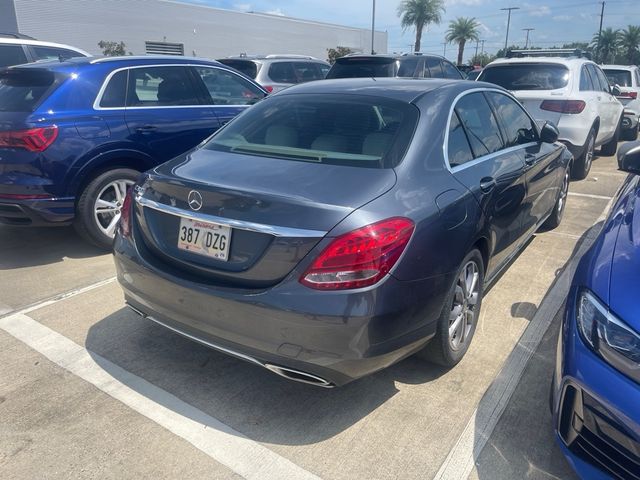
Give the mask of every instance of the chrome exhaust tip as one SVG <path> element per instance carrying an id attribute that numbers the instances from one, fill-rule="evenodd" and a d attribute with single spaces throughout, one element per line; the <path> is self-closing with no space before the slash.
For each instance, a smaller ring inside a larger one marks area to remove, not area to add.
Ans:
<path id="1" fill-rule="evenodd" d="M 333 388 L 335 385 L 328 381 L 318 376 L 290 368 L 268 364 L 264 364 L 264 367 L 276 374 L 289 380 L 321 387 L 326 388 Z"/>

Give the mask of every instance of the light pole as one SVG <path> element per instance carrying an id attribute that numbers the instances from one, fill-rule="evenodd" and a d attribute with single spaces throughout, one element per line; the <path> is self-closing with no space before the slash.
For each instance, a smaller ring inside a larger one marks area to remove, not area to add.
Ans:
<path id="1" fill-rule="evenodd" d="M 481 55 L 484 55 L 484 46 L 485 40 L 481 40 L 482 47 L 481 48 Z"/>
<path id="2" fill-rule="evenodd" d="M 518 7 L 508 7 L 504 8 L 499 9 L 503 11 L 508 11 L 508 20 L 506 32 L 505 43 L 504 49 L 505 55 L 508 47 L 508 40 L 510 24 L 511 11 L 521 9 Z"/>
<path id="3" fill-rule="evenodd" d="M 529 35 L 530 31 L 536 30 L 533 28 L 524 28 L 523 31 L 526 31 L 526 35 L 525 50 L 528 48 L 529 39 Z"/>
<path id="4" fill-rule="evenodd" d="M 376 6 L 376 2 L 377 1 L 373 0 L 372 11 L 372 21 L 371 42 L 371 54 L 373 55 L 375 52 L 374 46 L 375 36 L 375 24 Z"/>
<path id="5" fill-rule="evenodd" d="M 446 57 L 446 47 L 448 42 L 444 42 L 443 45 L 443 57 L 447 58 Z"/>

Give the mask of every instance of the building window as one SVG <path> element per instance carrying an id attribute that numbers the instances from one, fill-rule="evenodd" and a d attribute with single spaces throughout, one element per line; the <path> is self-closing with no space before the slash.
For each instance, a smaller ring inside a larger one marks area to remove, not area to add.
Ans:
<path id="1" fill-rule="evenodd" d="M 155 42 L 145 41 L 145 48 L 146 54 L 163 55 L 175 55 L 180 56 L 184 55 L 184 44 L 180 43 L 159 42 Z"/>

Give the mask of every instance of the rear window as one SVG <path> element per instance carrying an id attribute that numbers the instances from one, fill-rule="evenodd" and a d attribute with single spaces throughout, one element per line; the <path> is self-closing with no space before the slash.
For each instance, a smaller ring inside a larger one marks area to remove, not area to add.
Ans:
<path id="1" fill-rule="evenodd" d="M 10 66 L 23 64 L 28 62 L 27 58 L 21 45 L 13 44 L 8 44 L 6 45 L 0 45 L 0 67 Z"/>
<path id="2" fill-rule="evenodd" d="M 395 100 L 372 97 L 348 95 L 284 95 L 270 98 L 251 108 L 212 138 L 205 147 L 210 150 L 257 156 L 274 157 L 288 160 L 370 168 L 391 168 L 401 161 L 412 137 L 418 117 L 417 107 Z"/>
<path id="3" fill-rule="evenodd" d="M 501 86 L 506 89 L 514 91 L 521 90 L 550 90 L 559 89 L 567 86 L 569 78 L 569 71 L 565 66 L 554 64 L 508 64 L 489 67 L 485 68 L 477 80 L 496 84 Z"/>
<path id="4" fill-rule="evenodd" d="M 618 85 L 624 87 L 629 87 L 633 86 L 632 81 L 631 72 L 626 70 L 603 69 L 610 83 Z"/>
<path id="5" fill-rule="evenodd" d="M 33 111 L 52 89 L 56 80 L 54 74 L 48 71 L 30 70 L 13 70 L 0 73 L 0 111 L 23 112 L 29 112 Z"/>
<path id="6" fill-rule="evenodd" d="M 242 73 L 250 78 L 255 79 L 257 75 L 258 71 L 257 65 L 253 61 L 245 60 L 225 59 L 221 59 L 220 62 Z"/>
<path id="7" fill-rule="evenodd" d="M 343 58 L 337 60 L 327 75 L 326 79 L 353 78 L 386 77 L 396 77 L 398 69 L 396 60 L 391 58 Z"/>

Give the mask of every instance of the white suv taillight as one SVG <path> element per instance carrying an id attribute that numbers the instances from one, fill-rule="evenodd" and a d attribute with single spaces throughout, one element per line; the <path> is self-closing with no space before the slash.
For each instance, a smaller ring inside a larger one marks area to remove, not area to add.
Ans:
<path id="1" fill-rule="evenodd" d="M 359 288 L 373 285 L 383 278 L 394 266 L 407 246 L 415 228 L 414 222 L 409 219 L 400 217 L 394 217 L 352 231 L 334 239 L 320 254 L 300 279 L 301 284 L 311 288 L 325 290 L 338 290 Z"/>

